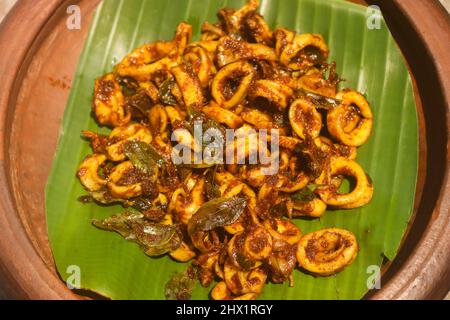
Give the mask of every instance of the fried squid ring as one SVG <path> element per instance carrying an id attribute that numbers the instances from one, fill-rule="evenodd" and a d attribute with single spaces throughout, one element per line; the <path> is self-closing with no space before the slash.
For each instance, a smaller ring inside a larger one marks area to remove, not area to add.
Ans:
<path id="1" fill-rule="evenodd" d="M 188 196 L 183 198 L 182 200 L 178 199 L 176 203 L 175 210 L 177 214 L 178 220 L 184 224 L 187 224 L 190 219 L 197 211 L 203 204 L 205 201 L 205 179 L 202 177 L 195 180 L 195 184 Z"/>
<path id="2" fill-rule="evenodd" d="M 235 295 L 241 295 L 250 293 L 259 294 L 262 290 L 265 284 L 267 277 L 267 273 L 263 267 L 259 267 L 252 269 L 248 271 L 241 270 L 235 267 L 232 263 L 227 260 L 224 266 L 224 278 L 227 288 Z"/>
<path id="3" fill-rule="evenodd" d="M 192 36 L 192 27 L 188 24 L 184 23 L 180 23 L 177 28 L 177 30 L 169 52 L 156 52 L 151 58 L 155 59 L 144 59 L 143 64 L 137 63 L 129 63 L 134 61 L 132 57 L 116 66 L 115 71 L 121 76 L 129 76 L 139 81 L 150 81 L 156 75 L 164 74 L 169 72 L 171 68 L 176 67 L 180 62 L 182 56 Z M 151 62 L 144 63 L 149 60 Z"/>
<path id="4" fill-rule="evenodd" d="M 320 136 L 314 140 L 314 142 L 321 150 L 334 156 L 347 158 L 347 159 L 351 160 L 355 160 L 357 156 L 357 148 L 344 145 L 336 143 L 334 143 L 329 139 L 323 136 Z"/>
<path id="5" fill-rule="evenodd" d="M 229 25 L 233 26 L 232 27 L 232 30 L 227 30 L 230 32 L 228 33 L 238 32 L 240 29 L 243 23 L 244 19 L 249 15 L 257 10 L 259 6 L 259 1 L 257 0 L 248 0 L 246 4 L 239 9 L 235 11 L 234 12 L 230 17 L 229 15 Z"/>
<path id="6" fill-rule="evenodd" d="M 95 80 L 93 111 L 98 121 L 101 125 L 118 126 L 126 125 L 131 120 L 131 113 L 127 112 L 124 106 L 124 97 L 119 84 L 114 74 L 110 73 Z"/>
<path id="7" fill-rule="evenodd" d="M 268 260 L 267 264 L 270 269 L 270 277 L 272 282 L 277 283 L 281 283 L 289 279 L 289 285 L 293 287 L 293 278 L 292 273 L 295 268 L 297 264 L 296 254 L 297 246 L 296 244 L 290 244 L 282 240 L 278 240 L 274 239 L 273 244 L 273 251 L 271 255 Z"/>
<path id="8" fill-rule="evenodd" d="M 179 87 L 181 91 L 185 105 L 188 109 L 190 107 L 198 109 L 203 105 L 203 96 L 202 87 L 200 81 L 196 75 L 194 74 L 192 70 L 188 70 L 185 65 L 181 64 L 177 66 L 172 68 L 171 67 L 171 72 L 174 76 Z"/>
<path id="9" fill-rule="evenodd" d="M 125 127 L 117 127 L 113 129 L 109 136 L 109 141 L 118 141 L 108 146 L 107 145 L 106 150 L 109 160 L 117 162 L 125 160 L 126 156 L 125 156 L 123 147 L 126 142 L 131 141 L 140 141 L 144 142 L 148 144 L 152 142 L 152 136 L 150 130 L 142 124 L 133 123 Z"/>
<path id="10" fill-rule="evenodd" d="M 226 283 L 223 281 L 219 281 L 211 291 L 211 298 L 214 300 L 254 300 L 257 298 L 257 294 L 253 293 L 249 293 L 238 296 L 233 297 L 232 293 L 230 291 L 227 287 Z"/>
<path id="11" fill-rule="evenodd" d="M 291 193 L 297 191 L 306 187 L 310 180 L 308 176 L 305 173 L 301 172 L 297 174 L 297 175 L 293 181 L 288 177 L 279 174 L 278 177 L 281 182 L 281 185 L 276 189 L 283 192 Z"/>
<path id="12" fill-rule="evenodd" d="M 285 46 L 280 55 L 280 62 L 284 65 L 294 70 L 299 70 L 303 68 L 313 66 L 318 63 L 302 58 L 302 53 L 307 47 L 312 47 L 320 51 L 322 57 L 318 58 L 321 62 L 326 60 L 329 54 L 329 50 L 322 36 L 318 34 L 299 34 L 301 35 L 296 35 L 293 41 Z"/>
<path id="13" fill-rule="evenodd" d="M 198 277 L 200 282 L 203 287 L 208 287 L 214 279 L 215 271 L 219 261 L 219 251 L 211 251 L 206 253 L 202 253 L 195 261 L 194 263 L 198 268 Z"/>
<path id="14" fill-rule="evenodd" d="M 235 129 L 242 126 L 243 122 L 241 118 L 233 112 L 226 109 L 222 108 L 212 101 L 208 106 L 203 107 L 202 111 L 209 117 L 213 119 L 219 123 L 224 124 L 230 128 Z"/>
<path id="15" fill-rule="evenodd" d="M 274 31 L 275 45 L 275 51 L 277 56 L 280 56 L 283 51 L 288 44 L 293 42 L 295 37 L 295 32 L 284 28 L 279 28 Z"/>
<path id="16" fill-rule="evenodd" d="M 364 205 L 371 201 L 373 193 L 373 186 L 370 177 L 368 176 L 357 162 L 341 157 L 333 159 L 331 163 L 331 175 L 334 176 L 342 175 L 351 177 L 355 179 L 355 186 L 351 192 L 343 194 L 337 192 L 337 188 L 330 186 L 321 187 L 316 189 L 316 192 L 325 203 L 334 207 L 350 209 L 351 208 L 356 208 Z"/>
<path id="17" fill-rule="evenodd" d="M 121 185 L 120 181 L 130 170 L 134 170 L 134 167 L 131 161 L 126 161 L 117 165 L 112 171 L 109 176 L 107 185 L 109 192 L 114 198 L 125 199 L 133 198 L 142 195 L 142 183 L 140 182 L 127 185 Z"/>
<path id="18" fill-rule="evenodd" d="M 293 151 L 296 147 L 296 146 L 302 142 L 301 140 L 296 138 L 284 136 L 279 136 L 279 145 L 284 148 Z"/>
<path id="19" fill-rule="evenodd" d="M 353 262 L 357 255 L 359 248 L 357 241 L 353 233 L 346 230 L 335 228 L 327 228 L 304 235 L 298 244 L 297 255 L 297 259 L 301 267 L 308 271 L 317 275 L 325 276 L 332 275 L 340 271 Z"/>
<path id="20" fill-rule="evenodd" d="M 291 221 L 279 218 L 272 218 L 264 221 L 264 226 L 274 240 L 283 241 L 292 245 L 296 244 L 301 239 L 302 235 L 300 229 L 293 223 Z"/>
<path id="21" fill-rule="evenodd" d="M 295 132 L 301 139 L 305 139 L 307 135 L 312 138 L 315 138 L 319 136 L 322 126 L 322 117 L 313 104 L 307 100 L 303 99 L 296 99 L 291 105 L 289 111 L 289 120 L 292 128 Z"/>
<path id="22" fill-rule="evenodd" d="M 360 146 L 366 142 L 371 134 L 373 123 L 373 116 L 370 106 L 364 96 L 357 92 L 351 90 L 338 93 L 337 98 L 338 99 L 342 100 L 342 103 L 337 107 L 329 112 L 327 116 L 327 126 L 328 130 L 333 137 L 347 146 L 352 146 L 356 147 Z M 348 108 L 354 108 L 356 107 L 361 119 L 357 118 L 357 122 L 353 112 L 348 113 Z"/>
<path id="23" fill-rule="evenodd" d="M 124 76 L 131 76 L 134 69 L 147 65 L 160 59 L 167 55 L 175 46 L 175 43 L 172 41 L 157 41 L 152 43 L 143 45 L 137 48 L 124 58 L 120 63 L 116 65 L 115 70 L 119 75 Z"/>
<path id="24" fill-rule="evenodd" d="M 220 39 L 217 48 L 217 63 L 220 68 L 229 64 L 243 59 L 246 60 L 261 60 L 274 61 L 278 59 L 273 49 L 269 47 L 262 44 L 256 44 L 250 43 L 243 41 L 237 40 L 227 36 Z"/>
<path id="25" fill-rule="evenodd" d="M 316 93 L 323 96 L 328 97 L 334 98 L 336 95 L 337 86 L 336 82 L 331 82 L 324 78 L 323 72 L 322 72 L 314 68 L 312 70 L 307 72 L 304 76 L 300 77 L 298 80 L 293 82 L 294 88 L 297 89 L 302 89 Z"/>
<path id="26" fill-rule="evenodd" d="M 261 261 L 267 259 L 270 255 L 272 251 L 272 238 L 269 232 L 262 226 L 258 226 L 245 233 L 245 239 L 243 245 L 243 252 L 247 257 L 253 261 Z"/>
<path id="27" fill-rule="evenodd" d="M 201 27 L 201 31 L 202 35 L 201 36 L 201 42 L 218 40 L 222 37 L 227 35 L 226 34 L 218 25 L 212 24 L 208 22 L 204 22 Z"/>
<path id="28" fill-rule="evenodd" d="M 260 110 L 256 109 L 250 109 L 248 110 L 244 110 L 240 115 L 243 120 L 248 123 L 259 129 L 266 129 L 275 128 L 272 117 L 269 115 L 264 113 Z"/>
<path id="29" fill-rule="evenodd" d="M 211 80 L 216 72 L 216 70 L 213 63 L 209 57 L 209 55 L 206 49 L 198 45 L 199 46 L 189 46 L 184 56 L 185 60 L 191 65 L 194 72 L 197 76 L 203 88 L 205 88 L 209 85 Z"/>
<path id="30" fill-rule="evenodd" d="M 195 248 L 201 252 L 202 253 L 206 253 L 212 251 L 210 250 L 215 250 L 221 246 L 217 233 L 213 230 L 212 231 L 206 232 L 200 231 L 190 236 L 191 241 Z"/>
<path id="31" fill-rule="evenodd" d="M 212 83 L 211 93 L 216 102 L 221 106 L 228 109 L 238 104 L 246 95 L 249 87 L 255 75 L 255 71 L 251 65 L 244 61 L 238 61 L 222 68 L 216 75 Z M 241 77 L 240 83 L 235 85 L 238 89 L 234 90 L 234 82 Z"/>
<path id="32" fill-rule="evenodd" d="M 100 167 L 107 159 L 105 155 L 101 154 L 88 155 L 81 164 L 77 173 L 77 175 L 84 187 L 88 190 L 92 192 L 98 191 L 108 182 L 100 176 L 99 171 Z"/>
<path id="33" fill-rule="evenodd" d="M 258 43 L 262 43 L 266 45 L 271 45 L 272 43 L 273 33 L 267 23 L 261 15 L 257 13 L 252 13 L 245 19 L 244 24 L 247 33 L 252 37 L 254 41 Z"/>
<path id="34" fill-rule="evenodd" d="M 182 242 L 181 246 L 175 250 L 171 252 L 170 251 L 170 256 L 174 259 L 180 262 L 187 262 L 192 259 L 196 256 L 196 253 L 184 242 Z"/>
<path id="35" fill-rule="evenodd" d="M 164 107 L 161 105 L 154 105 L 149 111 L 148 116 L 150 124 L 151 130 L 156 134 L 162 134 L 166 132 L 168 123 L 168 116 L 166 112 Z"/>
<path id="36" fill-rule="evenodd" d="M 291 88 L 278 82 L 270 80 L 258 80 L 252 88 L 249 95 L 255 102 L 256 105 L 259 99 L 264 99 L 268 101 L 272 105 L 276 106 L 277 109 L 282 110 L 286 108 L 293 93 Z"/>
<path id="37" fill-rule="evenodd" d="M 307 216 L 316 218 L 324 215 L 326 211 L 327 205 L 321 200 L 317 198 L 307 202 L 299 202 L 293 201 L 292 204 L 293 211 L 292 212 L 292 217 Z"/>

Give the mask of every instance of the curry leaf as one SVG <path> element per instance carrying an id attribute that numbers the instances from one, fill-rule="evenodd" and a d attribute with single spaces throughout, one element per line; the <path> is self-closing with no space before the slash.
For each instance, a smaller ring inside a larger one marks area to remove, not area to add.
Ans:
<path id="1" fill-rule="evenodd" d="M 149 256 L 158 256 L 176 249 L 181 245 L 181 237 L 176 226 L 166 225 L 145 221 L 143 214 L 139 213 L 124 212 L 124 213 L 114 215 L 102 220 L 92 220 L 93 225 L 104 230 L 113 231 L 118 233 L 128 240 L 132 240 L 141 246 L 142 250 Z"/>
<path id="2" fill-rule="evenodd" d="M 159 166 L 165 163 L 165 159 L 149 144 L 139 141 L 129 141 L 124 144 L 124 150 L 125 154 L 130 160 L 134 166 L 145 173 L 150 174 L 154 172 L 155 166 Z"/>
<path id="3" fill-rule="evenodd" d="M 296 192 L 291 195 L 291 199 L 297 202 L 309 202 L 315 199 L 315 195 L 313 191 L 310 188 L 306 187 Z"/>
<path id="4" fill-rule="evenodd" d="M 196 283 L 196 273 L 194 268 L 190 265 L 184 270 L 180 272 L 174 274 L 166 284 L 165 287 L 165 296 L 167 300 L 189 300 L 191 297 L 193 288 Z"/>
<path id="5" fill-rule="evenodd" d="M 247 204 L 246 200 L 242 198 L 217 198 L 207 202 L 201 206 L 188 222 L 188 233 L 191 235 L 199 231 L 209 231 L 215 228 L 225 226 L 234 223 L 241 215 Z"/>
<path id="6" fill-rule="evenodd" d="M 168 79 L 164 81 L 161 85 L 159 89 L 158 96 L 160 100 L 163 104 L 170 105 L 174 105 L 178 104 L 176 99 L 173 95 L 171 91 L 173 88 L 175 84 L 175 80 L 172 78 L 168 78 Z"/>

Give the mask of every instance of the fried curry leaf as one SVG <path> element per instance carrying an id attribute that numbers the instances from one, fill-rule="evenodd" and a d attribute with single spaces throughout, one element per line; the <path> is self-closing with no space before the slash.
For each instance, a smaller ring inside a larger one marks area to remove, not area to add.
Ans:
<path id="1" fill-rule="evenodd" d="M 124 212 L 124 213 L 114 215 L 102 220 L 92 220 L 93 225 L 101 229 L 116 232 L 123 236 L 125 239 L 133 241 L 140 245 L 140 246 L 145 253 L 150 256 L 158 256 L 176 249 L 181 245 L 181 237 L 176 226 L 158 224 L 146 221 L 143 214 L 139 213 Z"/>
<path id="2" fill-rule="evenodd" d="M 151 145 L 144 142 L 138 141 L 129 141 L 124 144 L 124 154 L 128 157 L 135 167 L 145 173 L 150 174 L 154 172 L 155 166 L 160 166 L 164 164 L 165 160 Z"/>
<path id="3" fill-rule="evenodd" d="M 84 199 L 83 203 L 87 203 L 93 200 L 94 201 L 101 204 L 106 205 L 108 205 L 116 203 L 121 203 L 126 204 L 129 202 L 126 200 L 115 198 L 114 198 L 106 191 L 98 191 L 94 192 L 89 192 L 87 196 L 83 196 Z M 89 199 L 90 201 L 87 200 Z"/>
<path id="4" fill-rule="evenodd" d="M 97 227 L 104 230 L 117 232 L 125 238 L 129 240 L 133 240 L 135 238 L 130 223 L 135 222 L 143 222 L 143 215 L 141 214 L 132 213 L 127 211 L 122 213 L 111 216 L 102 220 L 98 220 L 96 219 L 92 220 L 92 224 Z"/>
<path id="5" fill-rule="evenodd" d="M 314 200 L 315 199 L 315 195 L 313 191 L 308 187 L 306 187 L 292 194 L 291 195 L 291 199 L 297 202 L 309 202 Z"/>
<path id="6" fill-rule="evenodd" d="M 335 108 L 342 103 L 341 102 L 340 100 L 325 96 L 309 91 L 305 89 L 300 89 L 297 93 L 300 97 L 304 97 L 310 100 L 316 107 L 317 108 L 321 109 L 330 110 Z"/>
<path id="7" fill-rule="evenodd" d="M 191 266 L 182 271 L 177 273 L 174 273 L 170 280 L 166 283 L 165 288 L 165 296 L 167 300 L 189 300 L 191 297 L 193 289 L 196 283 L 196 274 L 195 269 Z"/>
<path id="8" fill-rule="evenodd" d="M 161 85 L 159 89 L 158 96 L 160 100 L 163 104 L 170 105 L 174 105 L 178 104 L 176 99 L 171 92 L 175 84 L 175 82 L 173 78 L 168 78 L 168 79 L 164 81 Z"/>
<path id="9" fill-rule="evenodd" d="M 206 189 L 206 193 L 208 200 L 213 200 L 211 199 L 219 198 L 221 194 L 219 188 L 219 187 L 216 182 L 216 178 L 217 166 L 218 165 L 216 165 L 207 172 L 205 181 Z"/>
<path id="10" fill-rule="evenodd" d="M 145 253 L 149 256 L 158 256 L 177 249 L 181 244 L 182 240 L 180 235 L 176 226 L 164 225 L 163 224 L 146 222 L 147 223 L 131 223 L 136 238 L 136 242 L 140 244 Z"/>
<path id="11" fill-rule="evenodd" d="M 234 223 L 241 215 L 247 204 L 246 200 L 242 198 L 218 198 L 209 201 L 202 205 L 189 221 L 187 228 L 190 235 L 194 234 L 199 231 L 209 231 L 215 228 L 225 226 Z"/>

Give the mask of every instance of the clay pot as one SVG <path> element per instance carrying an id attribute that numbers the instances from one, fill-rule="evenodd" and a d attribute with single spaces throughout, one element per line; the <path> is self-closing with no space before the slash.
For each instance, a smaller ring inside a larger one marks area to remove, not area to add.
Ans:
<path id="1" fill-rule="evenodd" d="M 0 75 L 0 221 L 0 297 L 26 299 L 84 299 L 84 292 L 71 292 L 59 278 L 56 272 L 46 233 L 44 202 L 44 189 L 54 155 L 60 123 L 70 88 L 72 78 L 97 0 L 79 0 L 70 2 L 62 0 L 30 1 L 22 0 L 15 7 L 0 27 Z M 448 52 L 450 40 L 450 18 L 438 1 L 417 1 L 411 6 L 411 0 L 367 1 L 380 6 L 391 30 L 403 52 L 414 78 L 420 124 L 420 163 L 416 197 L 415 216 L 398 256 L 383 275 L 382 289 L 368 294 L 366 298 L 381 299 L 401 299 L 443 298 L 450 288 L 450 191 L 448 142 L 450 119 L 449 111 L 450 93 L 450 56 Z M 72 4 L 80 5 L 83 13 L 82 30 L 67 30 L 66 25 L 66 7 Z"/>

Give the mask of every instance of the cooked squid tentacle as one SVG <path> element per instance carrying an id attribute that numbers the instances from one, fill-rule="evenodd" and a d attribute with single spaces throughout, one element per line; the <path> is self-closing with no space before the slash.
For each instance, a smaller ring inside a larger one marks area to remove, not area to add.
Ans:
<path id="1" fill-rule="evenodd" d="M 297 255 L 297 259 L 301 267 L 308 271 L 321 276 L 328 276 L 337 273 L 353 262 L 357 255 L 359 248 L 357 241 L 353 233 L 346 230 L 335 228 L 327 228 L 304 235 L 298 244 Z"/>
<path id="2" fill-rule="evenodd" d="M 373 124 L 373 116 L 370 106 L 364 96 L 357 92 L 353 91 L 345 91 L 338 93 L 337 98 L 343 101 L 339 106 L 328 113 L 327 120 L 327 127 L 332 136 L 347 146 L 358 147 L 365 143 L 368 139 L 371 133 Z"/>

